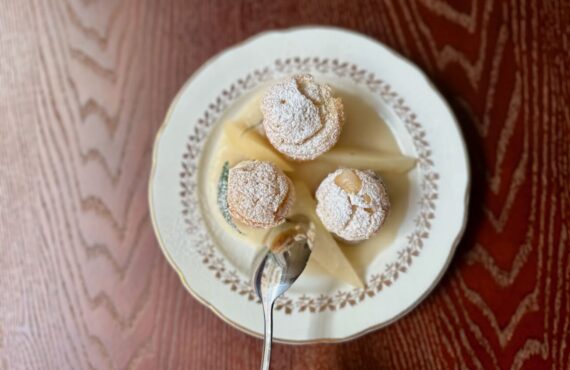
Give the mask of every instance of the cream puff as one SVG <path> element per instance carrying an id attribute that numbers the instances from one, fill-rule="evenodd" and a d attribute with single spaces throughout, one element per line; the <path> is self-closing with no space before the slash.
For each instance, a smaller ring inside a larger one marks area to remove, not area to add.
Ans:
<path id="1" fill-rule="evenodd" d="M 335 171 L 327 176 L 321 183 L 316 192 L 317 205 L 316 212 L 325 227 L 340 238 L 349 242 L 356 242 L 368 239 L 378 231 L 385 221 L 390 209 L 390 202 L 383 182 L 373 171 L 342 168 Z"/>
<path id="2" fill-rule="evenodd" d="M 310 74 L 292 76 L 281 81 L 269 88 L 262 99 L 261 108 L 263 115 L 263 125 L 265 133 L 270 143 L 280 152 L 292 159 L 302 161 L 313 159 L 332 148 L 338 141 L 344 122 L 344 111 L 341 99 L 333 96 L 332 90 L 328 85 L 317 83 Z"/>
<path id="3" fill-rule="evenodd" d="M 294 188 L 292 182 L 280 169 L 270 162 L 248 160 L 239 163 L 229 170 L 227 195 L 228 209 L 231 216 L 236 220 L 248 226 L 256 228 L 271 228 L 284 222 L 292 207 L 295 196 Z"/>

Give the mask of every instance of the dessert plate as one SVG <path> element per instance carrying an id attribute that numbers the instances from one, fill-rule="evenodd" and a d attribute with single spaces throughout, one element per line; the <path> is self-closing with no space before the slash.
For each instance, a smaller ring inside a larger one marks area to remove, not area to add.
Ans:
<path id="1" fill-rule="evenodd" d="M 215 224 L 212 214 L 219 211 L 208 206 L 204 195 L 209 184 L 205 181 L 209 147 L 222 121 L 239 109 L 258 88 L 274 80 L 296 73 L 312 73 L 316 78 L 357 96 L 375 109 L 389 127 L 405 155 L 417 158 L 417 167 L 407 174 L 410 186 L 404 217 L 391 244 L 372 258 L 362 272 L 365 288 L 355 288 L 325 274 L 306 273 L 275 306 L 274 334 L 277 341 L 290 343 L 335 342 L 350 339 L 392 323 L 415 307 L 435 286 L 448 265 L 465 226 L 470 181 L 466 149 L 457 123 L 446 103 L 421 71 L 416 67 L 380 43 L 357 33 L 334 28 L 308 27 L 261 34 L 212 58 L 189 79 L 174 99 L 155 141 L 149 191 L 151 217 L 160 247 L 190 293 L 229 324 L 252 335 L 261 335 L 263 328 L 262 310 L 249 281 L 251 263 L 255 256 L 256 248 L 236 239 Z"/>

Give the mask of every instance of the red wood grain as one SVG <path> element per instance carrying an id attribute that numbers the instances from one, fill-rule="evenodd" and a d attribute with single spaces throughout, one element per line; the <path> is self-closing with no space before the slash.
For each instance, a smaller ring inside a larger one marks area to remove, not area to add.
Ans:
<path id="1" fill-rule="evenodd" d="M 570 2 L 561 0 L 455 1 L 426 0 L 350 1 L 189 1 L 1 0 L 0 9 L 0 369 L 251 369 L 259 366 L 260 342 L 229 327 L 187 294 L 159 250 L 150 225 L 146 195 L 152 141 L 171 99 L 190 74 L 212 55 L 256 33 L 269 29 L 305 24 L 329 24 L 354 29 L 382 41 L 422 67 L 446 97 L 458 117 L 469 147 L 473 176 L 469 226 L 450 269 L 437 289 L 416 310 L 394 325 L 351 342 L 337 345 L 275 346 L 274 369 L 570 369 L 570 260 L 569 256 L 570 198 Z"/>

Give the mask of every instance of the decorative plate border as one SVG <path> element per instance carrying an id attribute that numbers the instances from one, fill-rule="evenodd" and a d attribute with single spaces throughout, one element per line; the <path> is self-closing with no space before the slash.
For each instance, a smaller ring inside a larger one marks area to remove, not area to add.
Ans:
<path id="1" fill-rule="evenodd" d="M 209 235 L 199 208 L 193 205 L 198 204 L 197 191 L 197 174 L 199 155 L 212 126 L 217 122 L 221 114 L 239 97 L 264 82 L 295 73 L 310 73 L 314 71 L 323 74 L 332 74 L 340 78 L 347 78 L 356 84 L 363 85 L 371 92 L 378 95 L 396 114 L 402 121 L 411 137 L 417 156 L 421 177 L 420 186 L 419 213 L 414 219 L 415 229 L 407 236 L 408 244 L 398 252 L 396 260 L 386 264 L 383 272 L 371 275 L 364 287 L 343 291 L 339 290 L 333 294 L 314 296 L 303 295 L 294 300 L 287 295 L 280 296 L 274 308 L 290 315 L 295 311 L 316 313 L 328 310 L 334 311 L 355 305 L 367 298 L 373 297 L 385 287 L 389 287 L 411 266 L 413 261 L 420 253 L 429 234 L 438 196 L 438 184 L 439 176 L 434 170 L 434 164 L 425 131 L 415 115 L 400 96 L 387 84 L 372 73 L 353 64 L 335 59 L 312 57 L 295 57 L 282 60 L 278 59 L 270 66 L 254 71 L 239 79 L 221 92 L 198 120 L 193 133 L 189 135 L 185 150 L 182 156 L 180 178 L 180 196 L 183 216 L 187 232 L 193 235 L 195 249 L 202 258 L 202 262 L 213 272 L 214 276 L 230 289 L 251 301 L 258 300 L 251 285 L 248 280 L 243 280 L 238 271 L 227 266 L 225 258 L 220 255 Z"/>

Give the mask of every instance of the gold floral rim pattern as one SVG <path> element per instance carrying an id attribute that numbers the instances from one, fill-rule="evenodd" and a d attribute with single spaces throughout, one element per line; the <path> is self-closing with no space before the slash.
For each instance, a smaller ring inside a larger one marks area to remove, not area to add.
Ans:
<path id="1" fill-rule="evenodd" d="M 356 305 L 366 299 L 374 296 L 397 281 L 400 275 L 409 269 L 415 257 L 419 255 L 429 234 L 438 196 L 438 185 L 439 175 L 435 172 L 430 146 L 426 138 L 426 134 L 416 116 L 397 93 L 387 84 L 372 73 L 353 64 L 332 59 L 314 57 L 300 58 L 277 59 L 273 65 L 257 70 L 238 80 L 220 93 L 198 120 L 193 132 L 189 135 L 181 163 L 180 182 L 180 196 L 186 231 L 192 235 L 195 242 L 193 247 L 201 257 L 202 261 L 218 280 L 231 290 L 251 301 L 258 300 L 248 279 L 244 279 L 239 272 L 227 264 L 225 259 L 217 250 L 207 231 L 205 223 L 198 206 L 197 179 L 199 154 L 213 125 L 217 122 L 221 114 L 238 98 L 262 83 L 295 73 L 312 73 L 331 74 L 339 78 L 345 78 L 359 85 L 365 86 L 370 92 L 379 96 L 394 112 L 400 118 L 411 137 L 415 149 L 421 176 L 420 187 L 419 211 L 414 220 L 414 230 L 407 235 L 407 245 L 398 251 L 395 260 L 386 264 L 383 272 L 371 275 L 364 287 L 350 290 L 339 290 L 332 294 L 313 296 L 304 294 L 294 299 L 287 295 L 280 296 L 274 308 L 287 314 L 295 313 L 333 311 Z"/>

